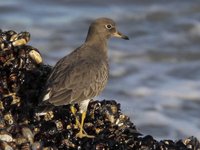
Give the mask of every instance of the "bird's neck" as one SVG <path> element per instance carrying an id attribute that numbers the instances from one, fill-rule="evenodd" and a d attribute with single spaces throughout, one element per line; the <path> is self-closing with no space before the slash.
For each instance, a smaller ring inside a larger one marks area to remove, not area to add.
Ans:
<path id="1" fill-rule="evenodd" d="M 98 32 L 93 30 L 94 31 L 89 30 L 88 33 L 85 43 L 92 46 L 97 48 L 98 49 L 103 51 L 107 53 L 107 43 L 108 39 L 104 37 L 99 33 Z"/>

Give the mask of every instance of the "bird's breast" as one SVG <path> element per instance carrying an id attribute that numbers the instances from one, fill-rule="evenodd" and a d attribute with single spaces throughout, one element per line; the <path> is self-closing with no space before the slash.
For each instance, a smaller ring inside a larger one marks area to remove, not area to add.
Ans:
<path id="1" fill-rule="evenodd" d="M 95 96 L 99 95 L 105 87 L 107 83 L 109 74 L 109 70 L 108 63 L 105 61 L 104 63 L 103 61 L 95 71 L 97 73 L 95 73 L 96 75 L 94 79 L 94 91 L 96 91 L 96 95 Z"/>

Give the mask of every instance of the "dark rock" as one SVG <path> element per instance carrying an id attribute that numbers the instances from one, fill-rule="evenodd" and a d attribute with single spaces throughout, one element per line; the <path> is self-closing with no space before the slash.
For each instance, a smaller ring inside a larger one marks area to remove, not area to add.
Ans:
<path id="1" fill-rule="evenodd" d="M 200 142 L 194 137 L 193 137 L 175 142 L 171 140 L 156 141 L 151 135 L 143 136 L 138 132 L 133 122 L 130 121 L 129 117 L 123 114 L 120 109 L 120 104 L 113 100 L 93 101 L 89 104 L 87 114 L 84 125 L 84 129 L 88 134 L 96 136 L 93 138 L 77 138 L 76 135 L 79 130 L 75 124 L 76 122 L 75 116 L 71 112 L 70 105 L 65 106 L 55 107 L 44 116 L 37 116 L 35 112 L 39 107 L 38 105 L 41 92 L 44 88 L 45 83 L 51 71 L 52 67 L 42 63 L 42 58 L 38 50 L 32 46 L 26 45 L 30 38 L 30 34 L 27 32 L 16 33 L 15 31 L 4 31 L 0 30 L 0 132 L 0 149 L 18 149 L 27 150 L 32 149 L 36 150 L 47 149 L 79 149 L 104 150 L 111 149 L 127 150 L 131 149 L 140 150 L 187 150 L 191 149 L 195 150 L 200 148 Z M 81 116 L 78 112 L 79 108 L 76 104 L 77 116 Z"/>

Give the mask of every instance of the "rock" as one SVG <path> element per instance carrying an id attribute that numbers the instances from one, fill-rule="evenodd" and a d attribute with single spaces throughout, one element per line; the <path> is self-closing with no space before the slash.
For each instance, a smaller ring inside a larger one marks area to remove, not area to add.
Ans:
<path id="1" fill-rule="evenodd" d="M 95 136 L 95 138 L 77 138 L 76 135 L 79 129 L 77 128 L 75 116 L 71 113 L 70 105 L 54 107 L 54 109 L 43 116 L 37 116 L 36 111 L 38 107 L 40 93 L 44 89 L 44 85 L 51 71 L 52 67 L 42 63 L 42 58 L 39 52 L 39 50 L 26 44 L 30 41 L 30 34 L 27 32 L 18 33 L 12 30 L 6 31 L 0 30 L 0 149 L 30 150 L 53 149 L 89 149 L 93 150 L 114 149 L 129 149 L 142 150 L 146 149 L 159 150 L 177 150 L 200 149 L 200 142 L 194 137 L 190 137 L 186 139 L 175 142 L 171 140 L 156 141 L 152 136 L 148 135 L 144 136 L 138 132 L 133 122 L 125 115 L 121 111 L 120 104 L 113 100 L 91 101 L 88 107 L 87 116 L 84 125 L 84 130 L 89 134 Z M 76 104 L 77 116 L 81 116 L 78 112 L 79 108 Z"/>

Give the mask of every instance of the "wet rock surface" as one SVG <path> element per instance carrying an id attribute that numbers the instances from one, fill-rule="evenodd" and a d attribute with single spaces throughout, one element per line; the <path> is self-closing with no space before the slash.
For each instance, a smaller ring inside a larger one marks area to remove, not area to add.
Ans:
<path id="1" fill-rule="evenodd" d="M 0 30 L 0 149 L 13 150 L 39 150 L 43 149 L 47 150 L 54 149 L 92 149 L 96 150 L 109 149 L 117 149 L 124 150 L 128 149 L 147 150 L 149 149 L 154 150 L 195 150 L 200 149 L 200 142 L 194 137 L 190 137 L 186 139 L 176 141 L 168 140 L 157 141 L 151 135 L 144 136 L 138 132 L 134 124 L 130 121 L 129 117 L 123 114 L 120 109 L 120 104 L 113 100 L 91 101 L 88 108 L 87 116 L 85 120 L 84 127 L 85 131 L 90 135 L 96 136 L 93 138 L 77 138 L 76 135 L 80 129 L 76 125 L 76 120 L 70 109 L 70 105 L 60 107 L 56 107 L 43 116 L 37 116 L 35 113 L 38 107 L 39 96 L 51 71 L 51 66 L 45 65 L 42 62 L 42 57 L 37 49 L 27 44 L 30 39 L 30 34 L 27 32 L 16 33 L 15 31 L 4 31 Z M 75 105 L 77 116 L 81 116 L 78 111 L 79 109 L 78 105 Z"/>

